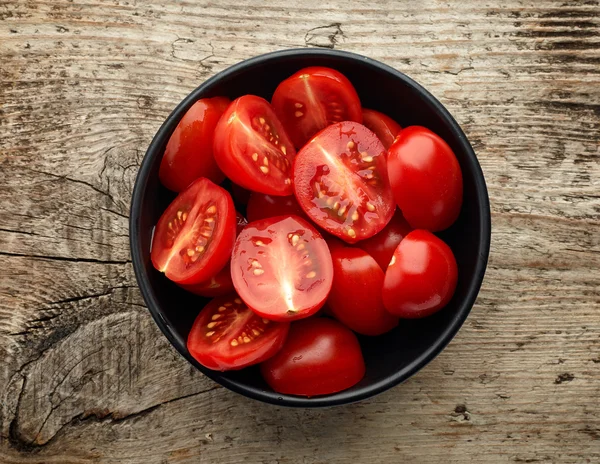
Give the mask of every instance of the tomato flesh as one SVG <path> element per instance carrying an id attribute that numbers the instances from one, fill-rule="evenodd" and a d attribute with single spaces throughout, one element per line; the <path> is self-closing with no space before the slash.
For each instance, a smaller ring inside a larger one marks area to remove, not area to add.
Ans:
<path id="1" fill-rule="evenodd" d="M 197 317 L 188 336 L 187 347 L 191 355 L 201 364 L 210 369 L 223 371 L 240 369 L 263 361 L 274 355 L 283 345 L 289 330 L 289 324 L 270 321 L 262 318 L 253 313 L 235 293 L 214 299 L 203 308 Z"/>
<path id="2" fill-rule="evenodd" d="M 327 302 L 328 307 L 335 318 L 354 331 L 361 334 L 373 336 L 382 334 L 392 329 L 398 325 L 398 318 L 392 315 L 385 310 L 382 300 L 382 289 L 385 275 L 382 269 L 370 255 L 361 249 L 346 247 L 340 247 L 332 250 L 332 258 L 334 273 L 333 283 Z"/>
<path id="3" fill-rule="evenodd" d="M 154 267 L 165 274 L 168 279 L 180 284 L 192 284 L 201 282 L 210 278 L 223 268 L 229 259 L 235 239 L 236 214 L 230 194 L 206 178 L 200 178 L 195 181 L 185 190 L 177 196 L 160 218 L 155 229 L 152 243 L 151 258 Z"/>
<path id="4" fill-rule="evenodd" d="M 338 322 L 327 318 L 312 318 L 293 323 L 286 342 L 280 351 L 261 365 L 261 372 L 265 380 L 276 392 L 309 397 L 334 393 L 350 388 L 362 379 L 366 370 L 360 346 L 356 337 L 350 330 Z"/>
<path id="5" fill-rule="evenodd" d="M 424 229 L 434 232 L 444 230 L 454 223 L 460 212 L 463 194 L 463 182 L 460 166 L 451 148 L 437 135 L 428 129 L 418 126 L 411 126 L 402 130 L 388 152 L 388 174 L 395 200 L 409 224 L 416 229 Z"/>
<path id="6" fill-rule="evenodd" d="M 360 100 L 354 88 L 350 82 L 344 75 L 333 69 L 324 67 L 310 67 L 301 70 L 279 84 L 273 95 L 272 102 L 275 111 L 282 122 L 295 146 L 299 149 L 314 135 L 331 124 L 347 120 L 351 121 L 362 122 L 362 116 Z"/>
<path id="7" fill-rule="evenodd" d="M 395 207 L 387 176 L 387 167 L 384 147 L 374 133 L 359 123 L 347 121 L 330 126 L 315 136 L 297 155 L 294 166 L 294 191 L 299 203 L 307 215 L 320 227 L 350 243 L 371 237 L 384 228 L 393 215 Z"/>
<path id="8" fill-rule="evenodd" d="M 446 243 L 428 231 L 422 230 L 416 230 L 411 232 L 400 242 L 386 271 L 382 294 L 384 306 L 389 312 L 403 318 L 420 318 L 433 314 L 445 306 L 451 298 L 456 288 L 458 271 L 456 261 L 452 252 Z"/>
<path id="9" fill-rule="evenodd" d="M 362 112 L 363 116 L 363 124 L 375 133 L 382 143 L 386 150 L 389 149 L 401 129 L 401 126 L 388 116 L 380 112 L 374 110 L 363 108 Z"/>
<path id="10" fill-rule="evenodd" d="M 205 177 L 218 184 L 224 179 L 224 175 L 218 167 L 213 155 L 213 140 L 215 128 L 222 114 L 230 103 L 229 99 L 222 97 L 199 99 L 189 110 L 188 110 L 179 123 L 168 141 L 159 170 L 159 177 L 163 185 L 169 189 L 178 192 L 183 191 L 191 182 L 200 177 Z"/>
<path id="11" fill-rule="evenodd" d="M 382 231 L 370 238 L 360 242 L 356 245 L 370 254 L 385 272 L 396 248 L 401 241 L 412 229 L 399 210 L 397 210 L 392 218 Z"/>
<path id="12" fill-rule="evenodd" d="M 271 217 L 286 215 L 295 215 L 306 218 L 306 216 L 304 212 L 293 195 L 284 197 L 268 195 L 255 192 L 251 194 L 247 207 L 247 215 L 250 222 Z"/>
<path id="13" fill-rule="evenodd" d="M 291 176 L 291 168 L 296 152 L 281 123 L 268 102 L 262 98 L 251 95 L 245 95 L 233 101 L 224 113 L 216 127 L 214 141 L 214 156 L 219 167 L 233 182 L 247 189 L 273 195 L 292 195 Z"/>
<path id="14" fill-rule="evenodd" d="M 236 291 L 249 307 L 262 317 L 274 320 L 293 320 L 310 316 L 318 311 L 325 301 L 330 290 L 333 275 L 331 257 L 326 243 L 314 227 L 298 216 L 280 216 L 253 222 L 247 225 L 237 238 L 234 248 L 231 265 L 232 280 Z"/>

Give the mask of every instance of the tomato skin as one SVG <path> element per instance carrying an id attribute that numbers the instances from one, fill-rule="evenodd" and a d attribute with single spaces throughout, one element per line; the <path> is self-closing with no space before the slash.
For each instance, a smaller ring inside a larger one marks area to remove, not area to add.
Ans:
<path id="1" fill-rule="evenodd" d="M 353 243 L 371 237 L 383 229 L 393 216 L 395 208 L 393 196 L 388 180 L 385 149 L 375 134 L 360 123 L 346 121 L 328 127 L 319 133 L 299 151 L 294 162 L 293 176 L 294 190 L 298 202 L 309 218 L 320 227 L 348 243 Z"/>
<path id="2" fill-rule="evenodd" d="M 271 357 L 283 346 L 289 330 L 289 324 L 265 321 L 254 313 L 233 293 L 228 295 L 213 299 L 201 310 L 194 323 L 188 336 L 187 347 L 191 355 L 201 364 L 210 369 L 223 371 L 228 370 L 236 370 L 259 363 Z"/>
<path id="3" fill-rule="evenodd" d="M 396 248 L 401 241 L 412 229 L 399 210 L 397 210 L 391 220 L 384 229 L 374 236 L 368 239 L 358 242 L 357 246 L 365 251 L 372 256 L 382 269 L 385 272 Z"/>
<path id="4" fill-rule="evenodd" d="M 401 126 L 390 117 L 380 112 L 374 110 L 363 108 L 362 112 L 363 116 L 363 124 L 375 133 L 382 143 L 387 151 L 390 147 L 401 130 Z"/>
<path id="5" fill-rule="evenodd" d="M 411 126 L 402 130 L 390 148 L 388 154 L 388 174 L 396 202 L 409 224 L 416 229 L 424 229 L 434 232 L 446 229 L 454 223 L 460 212 L 463 194 L 463 181 L 460 166 L 453 152 L 444 140 L 428 129 L 418 126 Z"/>
<path id="6" fill-rule="evenodd" d="M 388 267 L 385 276 L 382 294 L 384 306 L 389 312 L 402 318 L 420 318 L 433 314 L 445 306 L 450 300 L 456 288 L 458 273 L 457 264 L 451 249 L 440 239 L 427 230 L 416 230 L 411 232 L 400 242 Z"/>
<path id="7" fill-rule="evenodd" d="M 152 240 L 151 261 L 158 271 L 165 273 L 166 277 L 178 284 L 196 284 L 209 279 L 222 269 L 229 260 L 235 239 L 236 229 L 236 214 L 230 194 L 206 178 L 199 178 L 178 195 L 161 216 L 156 226 Z"/>
<path id="8" fill-rule="evenodd" d="M 334 69 L 323 67 L 309 67 L 301 70 L 279 84 L 272 97 L 272 104 L 275 111 L 282 122 L 296 148 L 300 149 L 311 137 L 321 130 L 334 123 L 344 121 L 351 121 L 362 122 L 361 104 L 357 93 L 350 81 L 342 74 Z"/>
<path id="9" fill-rule="evenodd" d="M 303 218 L 308 219 L 294 196 L 274 196 L 253 192 L 250 197 L 247 207 L 247 217 L 250 222 L 271 217 L 287 215 L 295 215 Z"/>
<path id="10" fill-rule="evenodd" d="M 334 317 L 355 332 L 365 335 L 373 336 L 380 335 L 389 331 L 398 325 L 398 318 L 391 315 L 384 308 L 381 295 L 385 274 L 375 260 L 366 252 L 360 249 L 348 247 L 343 247 L 332 250 L 332 258 L 334 273 L 333 283 L 327 302 L 329 308 Z"/>
<path id="11" fill-rule="evenodd" d="M 365 373 L 365 365 L 360 346 L 356 337 L 350 330 L 338 322 L 327 318 L 312 318 L 293 323 L 286 342 L 281 350 L 268 360 L 261 364 L 261 372 L 266 382 L 278 393 L 305 396 L 309 397 L 334 393 L 350 388 L 361 380 Z"/>
<path id="12" fill-rule="evenodd" d="M 231 101 L 226 97 L 203 98 L 194 103 L 181 120 L 168 141 L 159 170 L 159 177 L 163 185 L 169 189 L 178 192 L 183 191 L 191 182 L 200 177 L 205 177 L 218 184 L 224 179 L 224 175 L 218 167 L 213 155 L 213 143 L 214 131 L 219 119 Z"/>
<path id="13" fill-rule="evenodd" d="M 245 95 L 233 101 L 222 115 L 216 127 L 213 146 L 215 159 L 219 167 L 231 181 L 246 189 L 272 195 L 286 196 L 292 194 L 291 169 L 296 152 L 283 127 L 269 103 L 261 97 L 250 95 Z"/>
<path id="14" fill-rule="evenodd" d="M 233 251 L 231 265 L 232 280 L 237 293 L 254 312 L 264 318 L 276 321 L 289 321 L 308 317 L 316 313 L 324 303 L 330 290 L 333 276 L 331 257 L 326 243 L 316 229 L 301 217 L 288 215 L 259 220 L 248 224 L 237 238 Z"/>

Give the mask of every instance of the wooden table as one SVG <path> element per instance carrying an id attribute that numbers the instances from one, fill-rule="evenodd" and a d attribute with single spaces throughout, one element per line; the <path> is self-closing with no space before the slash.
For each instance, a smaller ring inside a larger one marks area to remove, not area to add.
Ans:
<path id="1" fill-rule="evenodd" d="M 0 323 L 1 463 L 329 463 L 600 462 L 600 2 L 509 0 L 503 2 L 347 0 L 290 2 L 281 0 L 158 1 L 10 0 L 0 3 Z M 475 308 L 457 337 L 439 357 L 408 382 L 366 402 L 325 410 L 292 410 L 265 405 L 229 392 L 198 373 L 172 349 L 153 323 L 135 284 L 128 244 L 128 208 L 136 172 L 153 134 L 176 104 L 204 79 L 243 59 L 273 50 L 307 45 L 356 51 L 389 64 L 417 79 L 448 107 L 470 137 L 486 176 L 492 204 L 493 242 L 487 275 Z"/>

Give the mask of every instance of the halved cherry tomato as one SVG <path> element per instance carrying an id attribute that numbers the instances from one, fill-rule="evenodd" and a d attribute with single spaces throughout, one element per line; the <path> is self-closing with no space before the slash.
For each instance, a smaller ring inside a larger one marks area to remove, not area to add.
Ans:
<path id="1" fill-rule="evenodd" d="M 360 100 L 352 84 L 344 75 L 333 69 L 324 67 L 309 67 L 299 71 L 279 84 L 272 97 L 273 108 L 283 124 L 294 145 L 299 149 L 314 135 L 319 131 L 334 123 L 345 121 L 351 121 L 362 122 L 362 116 Z"/>
<path id="2" fill-rule="evenodd" d="M 452 225 L 459 215 L 462 203 L 463 185 L 461 169 L 454 153 L 444 140 L 428 129 L 418 126 L 411 126 L 402 130 L 390 148 L 388 154 L 388 174 L 396 202 L 409 224 L 415 229 L 426 229 L 434 232 L 443 230 Z"/>
<path id="3" fill-rule="evenodd" d="M 381 293 L 384 280 L 384 272 L 374 259 L 364 250 L 348 247 L 338 247 L 331 252 L 334 272 L 332 288 L 326 304 L 335 318 L 354 331 L 361 334 L 373 336 L 382 334 L 392 329 L 398 325 L 398 318 L 393 316 L 384 309 Z"/>
<path id="4" fill-rule="evenodd" d="M 235 293 L 226 296 L 214 299 L 204 307 L 197 317 L 188 336 L 187 345 L 189 352 L 199 363 L 208 368 L 221 371 L 230 370 L 235 370 L 264 361 L 280 350 L 283 345 L 289 330 L 289 324 L 270 321 L 259 317 L 250 310 Z"/>
<path id="5" fill-rule="evenodd" d="M 229 193 L 206 178 L 200 178 L 195 181 L 170 204 L 157 223 L 152 242 L 151 259 L 155 268 L 166 275 L 171 280 L 180 284 L 189 284 L 198 283 L 208 279 L 222 269 L 230 258 L 235 238 L 236 213 Z"/>
<path id="6" fill-rule="evenodd" d="M 179 123 L 168 141 L 161 163 L 159 171 L 159 177 L 163 185 L 169 189 L 178 192 L 183 191 L 191 182 L 200 177 L 205 177 L 219 184 L 224 178 L 213 157 L 213 139 L 215 128 L 220 117 L 230 103 L 230 99 L 223 97 L 213 97 L 199 100 L 188 110 Z"/>
<path id="7" fill-rule="evenodd" d="M 437 312 L 449 302 L 456 288 L 458 271 L 456 261 L 451 249 L 440 239 L 428 231 L 422 230 L 416 230 L 411 232 L 400 242 L 386 271 L 382 294 L 384 306 L 389 312 L 403 318 L 421 318 Z"/>
<path id="8" fill-rule="evenodd" d="M 294 164 L 294 191 L 300 205 L 310 218 L 319 226 L 349 243 L 353 243 L 372 236 L 384 228 L 393 215 L 395 207 L 391 189 L 388 182 L 385 149 L 375 134 L 361 124 L 347 121 L 330 126 L 318 134 L 299 151 Z"/>
<path id="9" fill-rule="evenodd" d="M 338 322 L 327 318 L 313 318 L 293 323 L 283 348 L 276 354 L 261 365 L 261 372 L 266 382 L 277 392 L 284 394 L 311 396 L 330 394 L 350 388 L 362 379 L 366 370 L 360 346 L 356 337 L 350 330 Z"/>
<path id="10" fill-rule="evenodd" d="M 382 231 L 370 238 L 357 243 L 358 247 L 364 250 L 372 256 L 377 262 L 381 268 L 385 271 L 398 245 L 401 241 L 412 229 L 403 216 L 401 212 L 397 210 L 391 220 Z"/>
<path id="11" fill-rule="evenodd" d="M 247 207 L 247 215 L 250 222 L 275 216 L 290 215 L 296 215 L 308 219 L 294 196 L 273 196 L 255 192 L 251 194 Z"/>
<path id="12" fill-rule="evenodd" d="M 211 298 L 226 295 L 234 292 L 234 286 L 231 278 L 230 263 L 228 262 L 225 267 L 209 279 L 198 284 L 180 285 L 180 286 L 188 291 L 197 295 Z M 236 212 L 237 227 L 236 228 L 236 235 L 238 235 L 248 222 L 245 217 L 238 212 Z"/>
<path id="13" fill-rule="evenodd" d="M 239 295 L 251 309 L 261 316 L 273 320 L 293 320 L 307 317 L 317 312 L 325 301 L 330 290 L 333 275 L 331 257 L 325 241 L 312 225 L 298 216 L 280 216 L 253 222 L 247 225 L 236 240 L 232 257 L 231 270 L 233 283 Z"/>
<path id="14" fill-rule="evenodd" d="M 374 110 L 363 108 L 362 112 L 363 116 L 363 124 L 375 133 L 382 143 L 387 151 L 389 149 L 398 133 L 400 132 L 401 126 L 393 120 L 393 119 L 382 113 Z"/>
<path id="15" fill-rule="evenodd" d="M 296 152 L 281 123 L 268 102 L 262 98 L 251 95 L 245 95 L 233 101 L 221 118 L 215 130 L 214 147 L 215 160 L 223 172 L 235 183 L 247 189 L 268 194 L 285 196 L 292 194 L 291 177 L 291 168 Z"/>

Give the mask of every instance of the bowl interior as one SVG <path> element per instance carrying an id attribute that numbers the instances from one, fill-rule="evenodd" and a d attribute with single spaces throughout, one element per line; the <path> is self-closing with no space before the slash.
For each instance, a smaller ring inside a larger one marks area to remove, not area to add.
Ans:
<path id="1" fill-rule="evenodd" d="M 469 143 L 453 118 L 430 94 L 404 75 L 382 64 L 358 55 L 334 51 L 305 49 L 277 52 L 251 59 L 230 68 L 201 85 L 176 108 L 156 135 L 143 161 L 134 191 L 131 212 L 131 240 L 134 268 L 144 297 L 157 323 L 178 351 L 190 362 L 211 378 L 229 388 L 250 397 L 273 403 L 300 406 L 322 406 L 351 402 L 376 394 L 404 380 L 421 368 L 443 349 L 463 323 L 474 302 L 483 278 L 489 250 L 490 222 L 488 196 L 480 167 Z M 439 234 L 451 247 L 457 259 L 459 270 L 458 285 L 453 299 L 442 311 L 431 317 L 421 320 L 404 321 L 392 332 L 380 337 L 359 337 L 367 367 L 366 375 L 359 384 L 341 393 L 313 398 L 300 398 L 276 394 L 264 383 L 255 367 L 236 372 L 219 373 L 203 368 L 188 354 L 185 341 L 194 319 L 207 300 L 185 292 L 154 270 L 149 255 L 153 227 L 174 195 L 161 186 L 158 180 L 158 170 L 163 152 L 170 135 L 185 112 L 198 98 L 225 95 L 232 99 L 245 94 L 256 94 L 269 100 L 278 83 L 303 67 L 315 65 L 333 67 L 348 77 L 355 87 L 364 106 L 384 112 L 404 126 L 423 125 L 440 135 L 454 150 L 462 169 L 464 181 L 464 202 L 460 218 L 450 229 Z"/>

